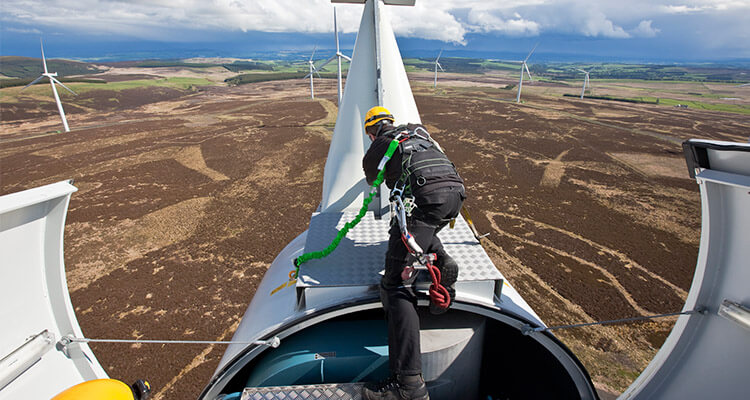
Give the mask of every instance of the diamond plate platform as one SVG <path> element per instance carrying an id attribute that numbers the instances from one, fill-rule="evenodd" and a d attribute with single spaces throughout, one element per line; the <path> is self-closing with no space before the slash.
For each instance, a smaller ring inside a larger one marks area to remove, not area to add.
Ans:
<path id="1" fill-rule="evenodd" d="M 388 239 L 389 219 L 375 219 L 373 212 L 368 212 L 358 225 L 351 229 L 335 251 L 323 259 L 311 260 L 302 266 L 297 284 L 297 288 L 354 286 L 370 286 L 379 284 L 383 269 Z M 453 230 L 446 226 L 438 235 L 446 250 L 456 261 L 459 265 L 458 281 L 495 281 L 503 278 L 473 234 L 463 217 L 459 215 Z M 316 213 L 312 216 L 305 246 L 305 252 L 322 250 L 329 244 L 346 222 L 351 221 L 356 215 L 356 211 L 342 213 Z"/>
<path id="2" fill-rule="evenodd" d="M 339 384 L 305 385 L 295 386 L 273 387 L 245 388 L 241 396 L 241 400 L 327 400 L 360 400 L 363 384 L 359 383 L 341 383 Z"/>

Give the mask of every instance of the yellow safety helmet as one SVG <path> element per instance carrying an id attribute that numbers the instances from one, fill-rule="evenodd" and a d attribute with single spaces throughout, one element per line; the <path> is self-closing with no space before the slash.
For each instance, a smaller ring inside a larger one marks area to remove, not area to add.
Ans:
<path id="1" fill-rule="evenodd" d="M 112 379 L 97 379 L 84 382 L 76 385 L 56 395 L 52 400 L 99 400 L 103 399 L 112 400 L 144 400 L 149 397 L 151 389 L 150 385 L 147 381 L 140 380 L 133 384 L 132 387 L 118 380 Z"/>
<path id="2" fill-rule="evenodd" d="M 375 106 L 370 109 L 366 114 L 364 124 L 365 128 L 372 126 L 383 120 L 389 120 L 394 123 L 395 119 L 388 109 L 384 107 L 380 106 Z"/>

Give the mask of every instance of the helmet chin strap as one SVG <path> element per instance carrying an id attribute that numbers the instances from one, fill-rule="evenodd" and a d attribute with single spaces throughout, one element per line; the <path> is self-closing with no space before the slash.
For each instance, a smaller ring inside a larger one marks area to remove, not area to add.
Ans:
<path id="1" fill-rule="evenodd" d="M 377 131 L 375 135 L 377 137 L 379 137 L 384 130 L 384 129 L 386 126 L 390 126 L 393 124 L 388 120 L 384 120 L 380 122 L 379 121 L 376 125 L 377 127 Z"/>

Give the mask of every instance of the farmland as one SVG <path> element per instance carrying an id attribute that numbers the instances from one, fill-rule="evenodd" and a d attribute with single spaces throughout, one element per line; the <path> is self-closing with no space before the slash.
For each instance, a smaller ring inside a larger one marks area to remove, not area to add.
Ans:
<path id="1" fill-rule="evenodd" d="M 264 273 L 279 251 L 305 229 L 320 200 L 323 170 L 336 114 L 336 79 L 315 79 L 316 100 L 309 99 L 309 81 L 293 77 L 280 80 L 287 73 L 306 74 L 307 63 L 274 62 L 271 70 L 234 71 L 202 59 L 199 66 L 169 63 L 101 66 L 102 72 L 85 75 L 107 83 L 69 83 L 79 96 L 61 93 L 72 131 L 59 135 L 60 123 L 48 86 L 0 88 L 2 130 L 0 134 L 0 195 L 72 178 L 79 191 L 72 196 L 65 234 L 65 260 L 68 284 L 77 316 L 86 337 L 229 340 Z M 489 234 L 481 243 L 496 265 L 549 326 L 678 311 L 687 295 L 696 261 L 700 228 L 700 203 L 697 184 L 689 179 L 679 144 L 688 137 L 747 142 L 750 125 L 750 87 L 737 87 L 744 71 L 720 67 L 655 78 L 651 67 L 608 66 L 636 79 L 592 77 L 590 95 L 635 99 L 659 99 L 659 103 L 633 103 L 563 96 L 580 93 L 581 77 L 560 64 L 538 73 L 543 80 L 525 83 L 521 104 L 514 103 L 518 66 L 492 61 L 447 59 L 435 90 L 429 60 L 405 60 L 422 121 L 446 149 L 467 183 L 468 207 L 480 232 Z M 128 381 L 147 377 L 157 399 L 195 398 L 211 376 L 224 349 L 217 345 L 165 346 L 161 345 L 96 344 L 91 347 L 110 376 Z M 560 331 L 556 335 L 582 360 L 601 393 L 621 393 L 643 369 L 664 341 L 675 318 L 648 322 Z M 273 78 L 235 85 L 226 82 L 244 73 Z M 465 65 L 465 73 L 447 67 Z"/>

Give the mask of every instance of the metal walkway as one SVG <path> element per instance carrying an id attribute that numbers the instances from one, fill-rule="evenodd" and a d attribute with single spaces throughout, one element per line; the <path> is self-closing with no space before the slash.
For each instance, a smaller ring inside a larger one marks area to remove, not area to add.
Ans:
<path id="1" fill-rule="evenodd" d="M 297 287 L 302 288 L 341 286 L 370 286 L 379 284 L 384 266 L 384 260 L 387 247 L 389 223 L 388 218 L 376 219 L 372 212 L 368 212 L 362 220 L 341 242 L 335 251 L 323 259 L 312 260 L 303 265 Z M 459 216 L 453 229 L 447 226 L 438 234 L 446 250 L 460 266 L 458 281 L 487 281 L 498 280 L 503 278 L 471 231 L 463 217 Z M 312 216 L 305 246 L 305 252 L 320 250 L 326 247 L 336 235 L 337 231 L 356 216 L 356 211 L 342 213 L 317 213 Z"/>
<path id="2" fill-rule="evenodd" d="M 307 400 L 360 400 L 363 383 L 342 383 L 339 384 L 303 385 L 295 386 L 273 387 L 245 388 L 242 394 L 241 400 L 298 400 L 302 399 Z"/>

